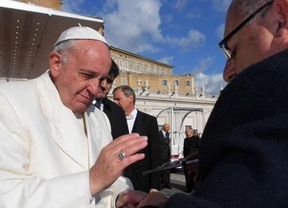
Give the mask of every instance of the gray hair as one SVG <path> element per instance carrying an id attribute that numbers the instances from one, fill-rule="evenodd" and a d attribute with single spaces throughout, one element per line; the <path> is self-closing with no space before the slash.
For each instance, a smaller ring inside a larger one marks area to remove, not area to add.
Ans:
<path id="1" fill-rule="evenodd" d="M 189 126 L 185 128 L 187 129 L 185 130 L 192 130 L 193 132 L 193 128 L 190 126 Z"/>
<path id="2" fill-rule="evenodd" d="M 53 51 L 56 52 L 60 53 L 62 56 L 62 60 L 64 64 L 67 64 L 69 60 L 69 55 L 70 57 L 71 51 L 72 51 L 77 48 L 76 47 L 75 40 L 66 40 L 68 41 L 64 41 L 58 44 L 54 47 Z"/>
<path id="3" fill-rule="evenodd" d="M 133 104 L 135 105 L 136 100 L 136 96 L 134 91 L 130 86 L 126 85 L 122 85 L 117 87 L 113 90 L 112 94 L 113 93 L 114 96 L 114 92 L 119 89 L 121 89 L 126 97 L 132 96 L 133 98 Z"/>

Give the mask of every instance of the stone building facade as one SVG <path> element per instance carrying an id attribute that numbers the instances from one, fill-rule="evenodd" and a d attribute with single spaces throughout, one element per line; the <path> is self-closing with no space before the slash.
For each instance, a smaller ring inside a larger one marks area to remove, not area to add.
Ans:
<path id="1" fill-rule="evenodd" d="M 202 132 L 206 121 L 208 118 L 213 108 L 217 98 L 217 96 L 207 95 L 203 86 L 198 86 L 194 81 L 194 77 L 192 74 L 182 75 L 173 75 L 173 66 L 131 53 L 111 46 L 110 49 L 112 58 L 118 65 L 121 71 L 120 75 L 116 78 L 109 96 L 112 100 L 112 91 L 116 86 L 123 85 L 128 85 L 134 89 L 136 96 L 136 105 L 138 109 L 157 117 L 161 111 L 166 108 L 203 108 L 203 113 L 197 115 L 194 112 L 187 116 L 183 122 L 182 129 L 178 130 L 184 132 L 186 126 L 191 126 L 198 129 Z M 168 113 L 159 115 L 158 121 L 159 125 L 166 122 L 170 122 L 172 116 Z M 186 111 L 181 111 L 174 112 L 175 122 L 176 123 L 181 124 Z M 177 124 L 173 129 L 177 130 Z"/>

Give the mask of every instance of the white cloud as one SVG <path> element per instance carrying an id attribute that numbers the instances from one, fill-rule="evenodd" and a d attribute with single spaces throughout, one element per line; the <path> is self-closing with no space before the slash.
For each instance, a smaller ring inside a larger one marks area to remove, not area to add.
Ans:
<path id="1" fill-rule="evenodd" d="M 166 14 L 162 16 L 162 21 L 163 19 L 164 24 L 169 24 L 174 20 L 174 16 L 171 14 Z"/>
<path id="2" fill-rule="evenodd" d="M 199 74 L 194 75 L 195 79 L 194 78 L 196 87 L 197 86 L 199 92 L 200 87 L 203 86 L 204 86 L 205 92 L 207 95 L 218 95 L 220 94 L 220 90 L 224 88 L 226 85 L 227 84 L 223 81 L 223 77 L 221 72 L 220 74 L 208 75 L 203 73 L 199 73 Z"/>
<path id="3" fill-rule="evenodd" d="M 191 29 L 188 33 L 186 37 L 179 38 L 175 38 L 167 37 L 163 40 L 168 44 L 170 44 L 177 47 L 181 48 L 181 50 L 185 51 L 189 51 L 193 49 L 198 48 L 204 44 L 205 40 L 205 35 L 198 31 L 193 29 Z"/>
<path id="4" fill-rule="evenodd" d="M 187 14 L 185 16 L 189 19 L 198 19 L 202 18 L 202 12 L 198 9 L 200 8 L 191 8 Z"/>
<path id="5" fill-rule="evenodd" d="M 221 24 L 217 29 L 216 34 L 217 32 L 217 38 L 218 36 L 219 40 L 223 39 L 224 34 L 225 24 Z"/>
<path id="6" fill-rule="evenodd" d="M 161 24 L 162 24 L 160 14 L 161 5 L 159 0 L 147 0 L 143 1 L 125 0 L 115 0 L 115 2 L 118 7 L 112 12 L 111 11 L 103 14 L 103 18 L 105 21 L 105 35 L 109 43 L 114 46 L 134 53 L 151 52 L 156 52 L 160 49 L 156 45 L 157 43 L 168 44 L 186 51 L 197 48 L 203 45 L 206 37 L 199 31 L 192 29 L 189 31 L 186 37 L 179 38 L 171 37 L 164 37 L 160 28 Z M 177 3 L 177 8 L 183 7 L 188 3 L 184 0 L 179 0 Z M 129 7 L 129 12 L 126 11 Z"/>
<path id="7" fill-rule="evenodd" d="M 182 47 L 186 48 L 188 47 L 197 48 L 203 44 L 205 40 L 205 35 L 198 31 L 193 29 L 192 29 L 188 32 L 188 36 L 185 38 L 181 38 L 179 41 L 179 46 Z"/>
<path id="8" fill-rule="evenodd" d="M 197 74 L 201 73 L 205 71 L 212 66 L 213 61 L 212 57 L 207 57 L 203 59 L 202 59 L 197 67 L 193 68 L 192 71 L 193 74 Z"/>
<path id="9" fill-rule="evenodd" d="M 213 0 L 213 7 L 216 11 L 223 12 L 227 12 L 229 6 L 232 1 L 233 0 Z"/>
<path id="10" fill-rule="evenodd" d="M 62 9 L 63 11 L 68 12 L 81 14 L 84 13 L 79 10 L 79 5 L 83 3 L 84 0 L 63 0 Z"/>
<path id="11" fill-rule="evenodd" d="M 102 11 L 101 16 L 105 22 L 105 36 L 110 45 L 138 54 L 140 53 L 147 52 L 153 53 L 160 50 L 158 44 L 169 45 L 179 48 L 182 50 L 187 51 L 198 48 L 204 44 L 205 38 L 204 34 L 196 30 L 192 29 L 187 33 L 186 37 L 164 37 L 160 28 L 161 24 L 162 24 L 160 14 L 161 5 L 160 0 L 147 0 L 143 1 L 127 0 L 106 0 L 103 7 L 99 9 Z M 75 10 L 74 11 L 79 10 L 79 7 L 84 0 L 64 0 L 65 2 L 63 8 L 67 11 Z M 178 0 L 176 5 L 178 9 L 186 6 L 188 0 Z M 166 22 L 172 20 L 173 16 L 169 16 L 169 20 L 165 19 Z"/>
<path id="12" fill-rule="evenodd" d="M 185 9 L 188 3 L 188 1 L 186 0 L 177 0 L 175 3 L 175 7 L 178 12 L 180 12 L 184 9 Z"/>
<path id="13" fill-rule="evenodd" d="M 152 52 L 158 50 L 158 48 L 154 46 L 153 41 L 162 40 L 161 30 L 159 29 L 161 22 L 160 14 L 159 14 L 161 5 L 159 0 L 147 0 L 143 1 L 125 0 L 116 0 L 117 8 L 112 13 L 111 11 L 103 14 L 103 18 L 105 21 L 105 35 L 109 43 L 114 46 L 136 53 L 140 53 L 146 51 Z"/>
<path id="14" fill-rule="evenodd" d="M 198 66 L 192 69 L 192 74 L 194 75 L 195 79 L 195 86 L 196 84 L 199 89 L 202 86 L 204 86 L 206 94 L 215 95 L 219 95 L 220 93 L 220 89 L 227 85 L 226 84 L 225 82 L 224 82 L 222 73 L 209 75 L 205 74 L 204 72 L 212 66 L 213 62 L 213 58 L 209 57 L 207 57 L 200 61 L 200 62 Z"/>
<path id="15" fill-rule="evenodd" d="M 152 41 L 162 41 L 163 38 L 161 34 L 160 25 L 161 25 L 160 10 L 161 5 L 159 0 L 147 0 L 143 1 L 127 0 L 105 0 L 102 8 L 97 9 L 102 12 L 94 15 L 100 16 L 105 20 L 105 36 L 110 45 L 135 53 L 147 52 L 154 52 L 159 50 Z M 79 9 L 84 0 L 65 0 L 61 10 L 74 13 L 80 13 L 85 13 Z"/>
<path id="16" fill-rule="evenodd" d="M 171 64 L 173 61 L 174 57 L 172 56 L 168 56 L 170 57 L 164 57 L 161 59 L 157 61 L 164 63 L 171 65 Z"/>

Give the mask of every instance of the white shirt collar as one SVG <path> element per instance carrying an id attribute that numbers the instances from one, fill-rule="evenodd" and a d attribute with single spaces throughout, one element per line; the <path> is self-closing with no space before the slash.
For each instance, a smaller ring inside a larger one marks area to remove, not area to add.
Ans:
<path id="1" fill-rule="evenodd" d="M 136 108 L 134 108 L 134 110 L 129 114 L 131 115 L 126 116 L 127 123 L 129 131 L 129 133 L 131 133 L 133 128 L 134 124 L 137 114 L 137 112 L 138 112 Z"/>

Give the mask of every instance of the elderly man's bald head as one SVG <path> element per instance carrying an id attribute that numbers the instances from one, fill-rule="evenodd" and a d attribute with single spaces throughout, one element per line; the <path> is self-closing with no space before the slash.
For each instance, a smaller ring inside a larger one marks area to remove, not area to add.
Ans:
<path id="1" fill-rule="evenodd" d="M 168 123 L 164 123 L 162 126 L 162 130 L 166 132 L 169 132 L 170 128 L 170 125 Z"/>

